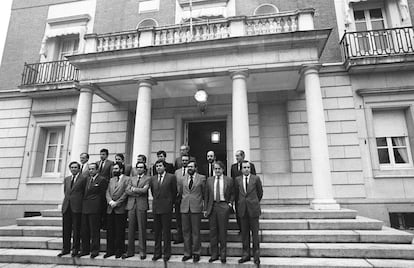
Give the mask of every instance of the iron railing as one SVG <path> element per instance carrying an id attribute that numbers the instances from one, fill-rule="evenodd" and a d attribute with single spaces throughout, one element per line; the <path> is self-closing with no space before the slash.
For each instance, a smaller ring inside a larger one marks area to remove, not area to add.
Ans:
<path id="1" fill-rule="evenodd" d="M 343 52 L 344 60 L 347 60 L 355 58 L 382 56 L 393 56 L 402 55 L 410 53 L 414 53 L 414 31 L 413 27 L 405 27 L 401 28 L 395 28 L 379 30 L 351 32 L 346 32 L 343 37 L 340 43 Z"/>
<path id="2" fill-rule="evenodd" d="M 79 74 L 79 70 L 74 66 L 70 64 L 68 60 L 60 60 L 62 61 L 57 61 L 38 63 L 29 64 L 25 63 L 24 68 L 22 75 L 22 79 L 21 84 L 23 86 L 38 85 L 51 84 L 65 82 L 78 81 Z"/>

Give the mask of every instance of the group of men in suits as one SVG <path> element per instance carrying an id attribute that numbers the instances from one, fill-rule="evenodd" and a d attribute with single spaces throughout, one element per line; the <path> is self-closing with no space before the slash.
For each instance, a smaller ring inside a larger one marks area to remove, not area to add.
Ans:
<path id="1" fill-rule="evenodd" d="M 102 148 L 99 162 L 88 164 L 89 154 L 81 153 L 80 162 L 70 162 L 69 167 L 72 175 L 64 179 L 64 200 L 62 205 L 63 221 L 63 247 L 58 256 L 69 254 L 71 249 L 71 237 L 73 232 L 72 257 L 89 255 L 93 259 L 99 254 L 100 228 L 107 229 L 107 250 L 104 257 L 128 258 L 135 255 L 135 234 L 138 230 L 140 259 L 146 259 L 147 213 L 149 209 L 148 192 L 152 193 L 152 211 L 154 219 L 153 227 L 155 244 L 153 260 L 162 259 L 167 262 L 171 256 L 171 231 L 173 210 L 177 220 L 177 234 L 175 243 L 184 243 L 184 254 L 182 261 L 192 259 L 195 263 L 200 260 L 201 248 L 200 229 L 202 216 L 209 218 L 211 263 L 218 260 L 226 264 L 227 248 L 227 232 L 230 214 L 234 212 L 233 205 L 234 201 L 242 238 L 243 254 L 239 264 L 250 260 L 250 231 L 252 234 L 254 263 L 260 264 L 258 232 L 259 228 L 260 202 L 263 194 L 262 185 L 259 177 L 255 175 L 254 164 L 244 160 L 244 151 L 237 151 L 236 155 L 237 163 L 231 166 L 231 177 L 225 176 L 225 166 L 221 161 L 217 161 L 212 151 L 207 153 L 208 164 L 199 171 L 195 159 L 188 154 L 189 148 L 183 144 L 180 151 L 180 157 L 175 162 L 176 168 L 165 161 L 166 155 L 165 151 L 156 152 L 158 159 L 155 163 L 150 177 L 146 164 L 146 157 L 142 155 L 138 156 L 138 162 L 134 168 L 125 166 L 123 154 L 117 154 L 114 162 L 108 159 L 108 150 Z M 128 247 L 125 253 L 125 229 L 128 225 Z"/>

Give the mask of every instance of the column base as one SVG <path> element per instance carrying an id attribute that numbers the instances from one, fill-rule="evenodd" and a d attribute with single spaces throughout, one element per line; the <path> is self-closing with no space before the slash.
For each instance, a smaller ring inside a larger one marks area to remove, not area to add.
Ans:
<path id="1" fill-rule="evenodd" d="M 317 200 L 313 200 L 310 205 L 310 208 L 316 210 L 340 210 L 340 205 L 333 199 L 321 199 Z"/>

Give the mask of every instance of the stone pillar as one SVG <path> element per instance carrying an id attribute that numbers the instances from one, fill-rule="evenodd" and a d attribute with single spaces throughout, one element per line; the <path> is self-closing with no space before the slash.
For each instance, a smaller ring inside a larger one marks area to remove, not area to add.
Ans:
<path id="1" fill-rule="evenodd" d="M 247 91 L 246 80 L 248 76 L 247 70 L 233 70 L 235 71 L 230 71 L 232 80 L 232 122 L 233 144 L 233 149 L 234 155 L 237 150 L 243 150 L 245 153 L 246 160 L 251 160 L 250 155 L 250 142 L 249 123 L 248 106 Z"/>
<path id="2" fill-rule="evenodd" d="M 328 150 L 327 135 L 325 123 L 324 112 L 320 83 L 318 71 L 319 71 L 319 65 L 308 65 L 303 67 L 302 72 L 305 86 L 306 102 L 308 123 L 309 141 L 311 155 L 312 175 L 313 181 L 314 199 L 311 204 L 311 208 L 318 210 L 340 209 L 339 205 L 333 198 L 332 184 L 329 157 Z"/>
<path id="3" fill-rule="evenodd" d="M 82 86 L 80 92 L 78 104 L 72 144 L 71 156 L 71 160 L 79 162 L 80 160 L 79 158 L 81 153 L 88 152 L 90 132 L 92 109 L 93 90 L 92 87 L 88 87 Z"/>
<path id="4" fill-rule="evenodd" d="M 133 147 L 133 154 L 131 158 L 133 167 L 135 165 L 136 157 L 140 154 L 144 154 L 149 160 L 150 158 L 151 133 L 151 103 L 152 105 L 151 94 L 152 86 L 157 83 L 149 77 L 147 78 L 143 78 L 138 80 L 138 92 L 136 112 L 135 121 L 134 140 Z"/>

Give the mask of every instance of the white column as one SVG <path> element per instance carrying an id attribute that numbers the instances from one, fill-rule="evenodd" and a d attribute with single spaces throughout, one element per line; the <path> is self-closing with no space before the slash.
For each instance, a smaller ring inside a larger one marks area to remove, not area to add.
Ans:
<path id="1" fill-rule="evenodd" d="M 84 152 L 88 152 L 90 132 L 91 119 L 92 111 L 92 107 L 93 89 L 88 87 L 82 87 L 80 91 L 79 99 L 78 103 L 76 119 L 74 129 L 73 142 L 72 140 L 71 160 L 79 162 L 80 154 Z"/>
<path id="2" fill-rule="evenodd" d="M 232 123 L 233 145 L 233 149 L 234 155 L 237 150 L 243 150 L 245 153 L 246 160 L 251 160 L 250 155 L 250 140 L 249 125 L 248 106 L 247 91 L 246 80 L 248 76 L 247 70 L 237 70 L 231 71 L 232 85 Z"/>
<path id="3" fill-rule="evenodd" d="M 144 78 L 138 80 L 138 92 L 136 112 L 135 121 L 134 140 L 133 149 L 133 154 L 131 158 L 133 166 L 135 164 L 136 158 L 139 154 L 144 154 L 148 160 L 150 155 L 151 135 L 151 94 L 152 86 L 155 85 L 155 81 L 150 78 Z"/>
<path id="4" fill-rule="evenodd" d="M 307 115 L 308 121 L 309 141 L 311 156 L 312 173 L 313 181 L 314 199 L 311 204 L 311 208 L 318 210 L 340 209 L 340 207 L 333 198 L 332 184 L 328 148 L 327 138 L 321 90 L 318 71 L 320 67 L 317 65 L 309 65 L 303 67 L 302 74 L 304 76 L 306 99 Z"/>

